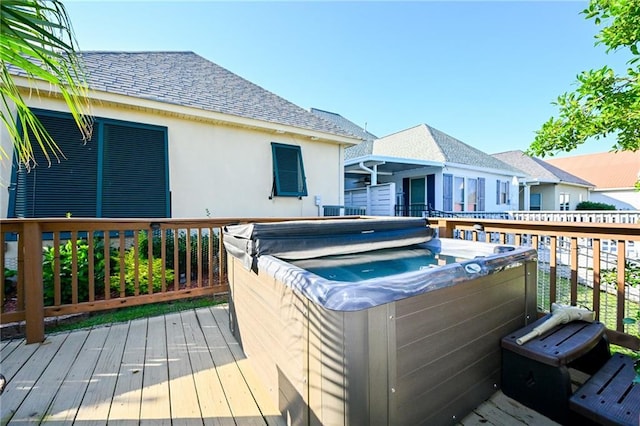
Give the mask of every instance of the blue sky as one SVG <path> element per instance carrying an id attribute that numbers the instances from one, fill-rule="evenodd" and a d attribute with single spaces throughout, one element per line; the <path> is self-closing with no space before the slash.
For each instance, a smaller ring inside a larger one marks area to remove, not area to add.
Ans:
<path id="1" fill-rule="evenodd" d="M 576 75 L 583 70 L 609 65 L 621 70 L 627 58 L 622 54 L 606 54 L 603 46 L 593 46 L 597 27 L 579 13 L 587 6 L 587 1 L 405 2 L 352 2 L 330 1 L 314 2 L 114 1 L 66 1 L 66 5 L 81 49 L 119 51 L 192 51 L 306 109 L 313 107 L 338 113 L 381 137 L 425 122 L 487 153 L 528 148 L 536 130 L 557 111 L 551 103 L 560 93 L 573 89 Z M 567 155 L 608 151 L 612 144 L 597 140 Z"/>

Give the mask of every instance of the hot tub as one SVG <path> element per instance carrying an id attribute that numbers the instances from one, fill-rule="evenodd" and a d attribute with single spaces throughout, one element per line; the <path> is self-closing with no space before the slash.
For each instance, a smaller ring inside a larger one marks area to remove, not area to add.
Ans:
<path id="1" fill-rule="evenodd" d="M 280 222 L 227 226 L 223 237 L 228 254 L 228 273 L 230 288 L 230 322 L 232 331 L 289 423 L 335 425 L 435 425 L 456 423 L 499 388 L 500 366 L 500 338 L 536 319 L 536 253 L 534 249 L 434 238 L 425 220 L 392 218 Z"/>

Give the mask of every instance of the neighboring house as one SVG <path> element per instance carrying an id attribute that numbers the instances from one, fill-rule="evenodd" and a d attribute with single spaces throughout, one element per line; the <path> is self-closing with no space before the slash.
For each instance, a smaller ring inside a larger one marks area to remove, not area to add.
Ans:
<path id="1" fill-rule="evenodd" d="M 635 184 L 640 178 L 640 151 L 633 152 L 629 151 L 619 151 L 580 155 L 562 158 L 553 158 L 546 161 L 555 166 L 591 182 L 594 186 L 590 195 L 590 200 L 614 205 L 620 210 L 640 210 L 640 192 L 635 189 Z"/>
<path id="2" fill-rule="evenodd" d="M 346 150 L 345 161 L 345 181 L 346 189 L 345 202 L 350 201 L 349 193 L 360 194 L 363 189 L 387 185 L 392 189 L 392 198 L 387 202 L 396 206 L 396 213 L 407 215 L 421 215 L 427 209 L 458 212 L 475 211 L 499 212 L 517 209 L 517 180 L 526 176 L 521 171 L 432 127 L 423 124 L 381 138 L 377 138 L 337 114 L 323 112 L 319 115 L 363 137 L 363 142 Z M 369 199 L 368 206 L 377 201 Z M 351 125 L 344 125 L 345 120 Z M 359 132 L 350 126 L 358 128 Z"/>
<path id="3" fill-rule="evenodd" d="M 577 203 L 589 200 L 589 192 L 593 185 L 589 182 L 543 160 L 529 156 L 520 150 L 514 150 L 492 155 L 496 158 L 512 165 L 527 174 L 527 179 L 520 179 L 519 198 L 519 210 L 575 210 Z"/>
<path id="4" fill-rule="evenodd" d="M 81 56 L 86 69 L 95 123 L 92 140 L 84 144 L 59 95 L 43 82 L 32 82 L 15 70 L 17 84 L 23 88 L 26 99 L 67 157 L 50 165 L 38 152 L 38 166 L 28 173 L 24 169 L 4 163 L 0 172 L 0 183 L 10 190 L 1 192 L 2 217 L 64 217 L 67 212 L 76 217 L 202 217 L 209 214 L 218 217 L 255 217 L 314 216 L 320 213 L 319 203 L 342 204 L 344 183 L 342 169 L 345 148 L 359 142 L 360 138 L 248 81 L 192 52 L 82 52 Z M 6 129 L 2 127 L 1 144 L 8 153 L 12 149 Z"/>

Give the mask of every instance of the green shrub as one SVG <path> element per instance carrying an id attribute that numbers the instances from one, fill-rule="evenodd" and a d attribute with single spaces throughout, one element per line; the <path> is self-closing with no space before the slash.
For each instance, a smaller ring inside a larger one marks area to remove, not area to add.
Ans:
<path id="1" fill-rule="evenodd" d="M 70 240 L 59 246 L 61 304 L 72 303 L 72 276 L 73 244 Z M 78 301 L 89 301 L 89 247 L 87 241 L 79 238 L 76 242 L 77 260 L 77 275 Z M 43 273 L 44 301 L 46 307 L 54 304 L 55 247 L 46 247 L 43 254 Z M 104 257 L 104 240 L 97 237 L 94 241 L 93 257 L 94 267 L 94 280 L 95 296 L 104 295 L 105 262 Z"/>
<path id="2" fill-rule="evenodd" d="M 5 267 L 4 270 L 4 287 L 3 304 L 7 297 L 15 295 L 17 288 L 17 270 L 10 269 Z"/>
<path id="3" fill-rule="evenodd" d="M 187 253 L 187 241 L 186 232 L 180 231 L 178 235 L 178 264 L 176 269 L 174 258 L 174 230 L 165 230 L 166 267 L 176 270 L 179 273 L 186 273 Z M 209 272 L 209 235 L 205 234 L 201 236 L 201 246 L 202 256 L 200 262 L 201 267 L 204 275 Z M 197 249 L 197 235 L 190 235 L 190 264 L 192 276 L 196 274 L 198 266 Z M 140 231 L 138 239 L 138 248 L 140 258 L 147 259 L 148 247 L 148 231 Z M 160 231 L 153 234 L 152 242 L 154 259 L 161 258 L 162 241 L 161 243 Z M 212 234 L 212 244 L 215 252 L 218 246 L 218 235 Z"/>
<path id="4" fill-rule="evenodd" d="M 634 286 L 640 285 L 640 266 L 634 263 L 627 261 L 625 265 L 625 285 Z M 617 268 L 613 268 L 611 269 L 603 270 L 601 274 L 601 281 L 602 283 L 614 286 L 617 284 Z"/>
<path id="5" fill-rule="evenodd" d="M 583 201 L 579 203 L 578 203 L 576 207 L 576 210 L 616 210 L 616 207 L 614 205 L 598 202 L 587 201 Z"/>
<path id="6" fill-rule="evenodd" d="M 135 250 L 132 248 L 125 253 L 124 260 L 124 265 L 125 295 L 130 296 L 135 295 L 136 263 L 136 257 Z M 143 294 L 148 293 L 149 287 L 149 264 L 147 259 L 139 256 L 137 260 L 137 264 L 139 289 L 139 294 Z M 152 280 L 153 292 L 160 292 L 162 288 L 162 259 L 154 257 L 152 265 Z M 121 290 L 119 266 L 116 265 L 115 271 L 110 277 L 111 290 L 118 292 Z M 173 283 L 174 278 L 174 273 L 172 269 L 166 267 L 165 272 L 165 279 L 167 284 Z M 119 261 L 114 264 L 119 265 Z"/>

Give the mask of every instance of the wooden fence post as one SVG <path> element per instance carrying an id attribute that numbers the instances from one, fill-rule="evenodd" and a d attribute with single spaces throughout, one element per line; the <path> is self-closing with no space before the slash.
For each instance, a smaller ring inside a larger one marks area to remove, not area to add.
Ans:
<path id="1" fill-rule="evenodd" d="M 38 343 L 44 341 L 44 308 L 43 287 L 42 264 L 42 237 L 40 223 L 36 221 L 26 221 L 24 225 L 22 238 L 24 238 L 24 286 L 25 308 L 26 330 L 26 338 L 27 344 L 34 343 Z"/>

